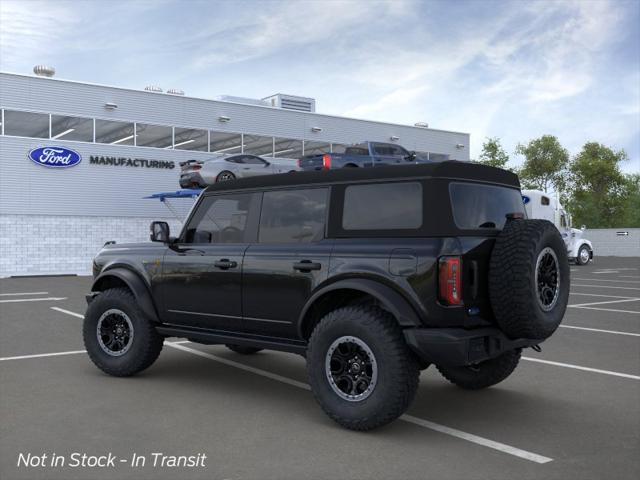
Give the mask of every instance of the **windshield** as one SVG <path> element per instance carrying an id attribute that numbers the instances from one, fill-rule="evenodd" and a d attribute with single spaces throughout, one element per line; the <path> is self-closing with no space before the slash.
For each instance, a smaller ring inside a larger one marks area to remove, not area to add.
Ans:
<path id="1" fill-rule="evenodd" d="M 520 191 L 513 188 L 489 185 L 468 183 L 459 183 L 453 182 L 449 187 L 454 219 L 459 229 L 502 229 L 506 221 L 506 214 L 511 213 L 522 213 L 526 215 Z"/>

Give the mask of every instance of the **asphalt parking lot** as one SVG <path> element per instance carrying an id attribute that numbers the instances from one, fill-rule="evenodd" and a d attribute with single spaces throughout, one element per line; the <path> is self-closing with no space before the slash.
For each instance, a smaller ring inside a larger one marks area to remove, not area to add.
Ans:
<path id="1" fill-rule="evenodd" d="M 111 378 L 96 369 L 83 351 L 81 326 L 90 277 L 8 278 L 0 281 L 0 478 L 62 478 L 194 478 L 223 479 L 382 478 L 387 479 L 460 478 L 581 478 L 640 479 L 640 258 L 600 258 L 586 267 L 571 266 L 572 286 L 570 305 L 560 330 L 542 345 L 542 353 L 527 349 L 518 370 L 506 381 L 485 391 L 467 392 L 447 383 L 433 367 L 423 372 L 417 399 L 403 419 L 371 433 L 344 431 L 323 414 L 308 391 L 303 357 L 275 352 L 262 352 L 250 357 L 238 355 L 221 346 L 205 346 L 169 339 L 158 361 L 144 373 L 132 378 Z M 180 467 L 152 466 L 153 454 L 206 456 L 205 466 Z M 96 455 L 116 455 L 114 467 L 70 467 L 69 457 L 74 452 Z M 45 466 L 18 467 L 19 456 L 31 453 L 32 457 L 46 453 Z M 47 465 L 57 455 L 67 459 L 65 467 Z M 132 454 L 146 458 L 145 466 L 133 466 Z"/>

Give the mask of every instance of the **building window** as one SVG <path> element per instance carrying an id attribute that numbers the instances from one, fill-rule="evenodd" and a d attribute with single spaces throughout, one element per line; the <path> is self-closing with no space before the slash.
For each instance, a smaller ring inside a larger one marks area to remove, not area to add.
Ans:
<path id="1" fill-rule="evenodd" d="M 134 124 L 132 123 L 116 121 L 95 119 L 95 141 L 98 143 L 124 145 L 134 145 Z"/>
<path id="2" fill-rule="evenodd" d="M 231 154 L 235 154 L 242 153 L 242 149 L 243 143 L 241 134 L 234 133 L 210 131 L 210 153 Z"/>
<path id="3" fill-rule="evenodd" d="M 272 191 L 264 193 L 260 218 L 259 241 L 263 243 L 307 243 L 323 239 L 328 189 L 324 188 L 298 190 Z"/>
<path id="4" fill-rule="evenodd" d="M 40 138 L 49 138 L 49 115 L 45 114 L 19 111 L 4 110 L 4 135 Z"/>
<path id="5" fill-rule="evenodd" d="M 93 142 L 93 119 L 58 115 L 51 115 L 51 139 L 56 139 L 87 142 Z"/>
<path id="6" fill-rule="evenodd" d="M 326 142 L 310 141 L 304 141 L 304 156 L 313 155 L 320 155 L 326 153 L 331 153 L 331 144 Z"/>
<path id="7" fill-rule="evenodd" d="M 173 131 L 172 127 L 147 124 L 136 123 L 136 145 L 140 146 L 160 148 L 171 148 L 173 144 Z"/>
<path id="8" fill-rule="evenodd" d="M 399 182 L 348 186 L 345 191 L 344 206 L 342 224 L 344 230 L 378 230 L 415 229 L 421 227 L 423 214 L 422 187 L 419 182 Z"/>
<path id="9" fill-rule="evenodd" d="M 332 145 L 331 143 L 331 153 L 344 154 L 348 145 L 341 144 L 337 144 L 333 143 Z"/>
<path id="10" fill-rule="evenodd" d="M 269 137 L 254 135 L 248 135 L 243 135 L 244 139 L 244 153 L 247 153 L 255 155 L 273 157 L 273 137 Z"/>
<path id="11" fill-rule="evenodd" d="M 301 140 L 282 138 L 277 138 L 277 136 L 274 140 L 274 157 L 291 158 L 297 159 L 302 157 L 303 147 L 303 143 Z"/>
<path id="12" fill-rule="evenodd" d="M 176 127 L 175 131 L 174 148 L 182 150 L 208 151 L 208 132 L 205 130 L 181 128 Z"/>
<path id="13" fill-rule="evenodd" d="M 447 161 L 450 159 L 450 155 L 447 154 L 429 153 L 429 157 L 428 157 L 430 161 L 437 162 Z"/>

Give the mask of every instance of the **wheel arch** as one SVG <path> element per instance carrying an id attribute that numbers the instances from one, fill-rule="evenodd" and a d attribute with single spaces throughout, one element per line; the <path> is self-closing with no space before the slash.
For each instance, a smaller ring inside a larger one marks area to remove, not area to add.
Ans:
<path id="1" fill-rule="evenodd" d="M 374 280 L 364 279 L 345 279 L 323 287 L 316 291 L 306 303 L 298 319 L 298 334 L 301 338 L 308 339 L 316 323 L 328 312 L 347 304 L 370 298 L 375 300 L 386 310 L 392 314 L 401 327 L 417 327 L 422 325 L 419 315 L 405 298 L 390 287 Z"/>
<path id="2" fill-rule="evenodd" d="M 101 292 L 111 288 L 125 287 L 131 291 L 135 297 L 138 305 L 149 320 L 159 323 L 159 317 L 151 295 L 149 289 L 143 279 L 136 273 L 124 267 L 116 267 L 102 272 L 94 281 L 91 290 L 90 298 Z"/>

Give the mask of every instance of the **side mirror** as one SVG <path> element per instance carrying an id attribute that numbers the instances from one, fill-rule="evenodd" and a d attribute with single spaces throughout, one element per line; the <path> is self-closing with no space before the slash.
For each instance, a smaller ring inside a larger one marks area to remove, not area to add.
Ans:
<path id="1" fill-rule="evenodd" d="M 413 161 L 415 160 L 417 156 L 415 151 L 410 151 L 408 155 L 404 158 L 409 161 Z"/>
<path id="2" fill-rule="evenodd" d="M 270 162 L 265 160 L 265 165 L 263 166 L 267 167 L 271 165 L 271 164 Z"/>
<path id="3" fill-rule="evenodd" d="M 153 221 L 150 225 L 150 240 L 153 242 L 157 242 L 168 243 L 170 235 L 170 229 L 168 223 L 163 221 Z"/>

